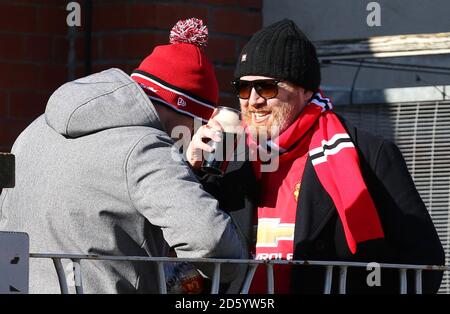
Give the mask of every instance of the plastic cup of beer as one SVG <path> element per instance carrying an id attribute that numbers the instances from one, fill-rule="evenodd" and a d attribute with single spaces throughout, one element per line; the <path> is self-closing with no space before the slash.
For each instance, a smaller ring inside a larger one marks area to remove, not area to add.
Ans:
<path id="1" fill-rule="evenodd" d="M 229 162 L 233 157 L 237 144 L 242 133 L 242 125 L 241 114 L 239 110 L 233 108 L 222 106 L 218 106 L 214 111 L 210 119 L 212 119 L 220 123 L 224 131 L 218 131 L 218 135 L 223 139 L 219 142 L 211 141 L 208 144 L 214 148 L 214 151 L 210 153 L 206 152 L 204 158 L 201 168 L 203 171 L 211 175 L 218 176 L 223 176 L 226 171 Z"/>

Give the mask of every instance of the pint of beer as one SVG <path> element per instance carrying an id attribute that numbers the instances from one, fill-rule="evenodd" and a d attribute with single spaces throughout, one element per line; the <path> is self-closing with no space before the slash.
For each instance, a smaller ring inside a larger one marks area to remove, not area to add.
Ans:
<path id="1" fill-rule="evenodd" d="M 219 106 L 214 111 L 210 119 L 213 119 L 221 124 L 223 130 L 219 136 L 223 139 L 219 142 L 212 141 L 207 143 L 215 149 L 212 153 L 205 153 L 205 157 L 201 167 L 203 171 L 211 175 L 221 176 L 225 173 L 228 163 L 233 157 L 237 144 L 242 133 L 241 116 L 240 111 L 227 107 Z"/>

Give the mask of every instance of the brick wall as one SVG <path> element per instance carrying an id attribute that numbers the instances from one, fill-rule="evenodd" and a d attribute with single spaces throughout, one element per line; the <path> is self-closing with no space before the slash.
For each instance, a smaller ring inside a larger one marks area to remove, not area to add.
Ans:
<path id="1" fill-rule="evenodd" d="M 8 151 L 15 138 L 32 120 L 44 111 L 46 100 L 51 92 L 60 84 L 66 80 L 66 70 L 67 56 L 65 10 L 64 1 L 24 1 L 0 1 L 0 151 Z"/>
<path id="2" fill-rule="evenodd" d="M 263 0 L 203 0 L 181 1 L 155 1 L 95 0 L 92 4 L 91 61 L 93 73 L 114 66 L 130 73 L 146 55 L 150 53 L 155 45 L 168 43 L 169 29 L 180 19 L 194 17 L 202 18 L 207 24 L 209 29 L 209 44 L 206 52 L 215 65 L 221 92 L 221 104 L 236 105 L 236 99 L 232 96 L 229 82 L 232 78 L 233 68 L 240 50 L 251 34 L 262 27 L 261 5 Z M 65 6 L 68 1 L 54 0 L 45 1 L 33 0 L 0 1 L 0 151 L 8 151 L 17 136 L 34 118 L 43 113 L 47 99 L 53 90 L 66 81 L 73 67 L 68 67 L 69 45 Z M 85 52 L 84 14 L 82 14 L 82 27 L 76 28 L 75 35 L 75 78 L 86 75 Z M 83 9 L 86 2 L 79 0 Z"/>

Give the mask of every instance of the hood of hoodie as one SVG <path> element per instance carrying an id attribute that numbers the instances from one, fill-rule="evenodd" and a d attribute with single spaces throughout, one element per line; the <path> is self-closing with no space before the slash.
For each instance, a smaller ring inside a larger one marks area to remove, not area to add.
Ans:
<path id="1" fill-rule="evenodd" d="M 145 126 L 152 127 L 162 130 L 163 128 L 153 105 L 142 89 L 123 71 L 114 68 L 98 73 L 64 84 L 53 93 L 46 106 L 45 117 L 48 125 L 61 135 L 72 138 L 76 138 L 107 129 L 132 126 Z"/>

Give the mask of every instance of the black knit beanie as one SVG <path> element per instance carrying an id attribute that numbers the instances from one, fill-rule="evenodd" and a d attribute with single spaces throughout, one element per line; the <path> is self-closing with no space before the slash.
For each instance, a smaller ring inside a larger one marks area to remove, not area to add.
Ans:
<path id="1" fill-rule="evenodd" d="M 296 25 L 292 20 L 284 19 L 266 27 L 254 34 L 250 40 L 244 47 L 239 57 L 234 75 L 236 79 L 248 75 L 255 75 L 266 76 L 290 82 L 300 86 L 308 90 L 315 92 L 319 87 L 321 79 L 319 62 L 316 53 L 315 47 Z"/>

